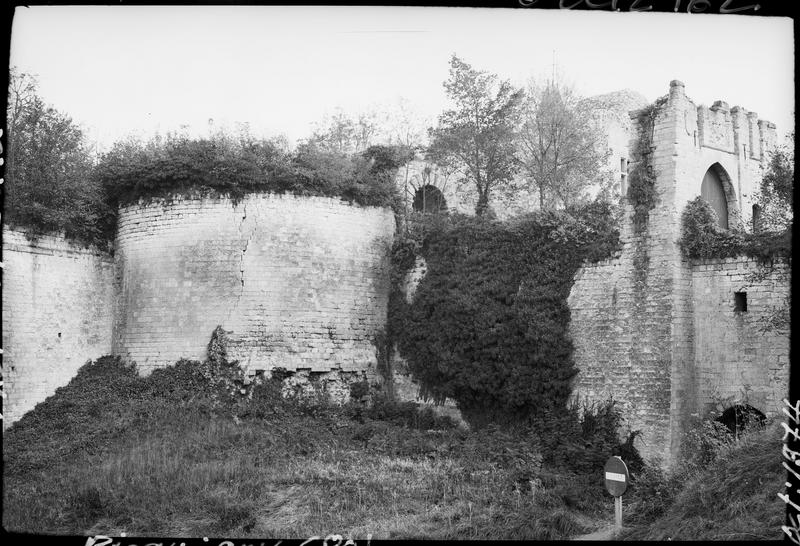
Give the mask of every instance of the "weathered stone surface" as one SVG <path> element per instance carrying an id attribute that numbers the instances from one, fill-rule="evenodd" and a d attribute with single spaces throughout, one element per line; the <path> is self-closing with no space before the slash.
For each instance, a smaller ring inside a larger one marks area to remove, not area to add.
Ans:
<path id="1" fill-rule="evenodd" d="M 114 353 L 136 362 L 143 374 L 182 358 L 203 359 L 212 330 L 218 325 L 231 332 L 228 356 L 250 372 L 282 367 L 288 370 L 306 369 L 313 372 L 374 370 L 376 363 L 374 335 L 385 324 L 388 298 L 388 252 L 394 233 L 394 217 L 388 209 L 355 206 L 330 198 L 271 195 L 250 195 L 235 205 L 228 199 L 185 199 L 124 207 L 120 211 L 116 257 L 121 306 L 115 316 Z"/>
<path id="2" fill-rule="evenodd" d="M 580 371 L 575 381 L 575 397 L 593 402 L 612 396 L 621 404 L 629 428 L 643 431 L 638 447 L 646 457 L 660 457 L 667 466 L 675 461 L 680 451 L 681 437 L 693 416 L 709 409 L 713 400 L 724 399 L 730 404 L 745 401 L 768 415 L 777 413 L 788 386 L 788 340 L 774 334 L 761 336 L 757 325 L 786 294 L 789 278 L 777 271 L 758 281 L 750 276 L 758 267 L 746 258 L 689 263 L 679 252 L 680 215 L 689 201 L 699 195 L 704 173 L 713 166 L 721 176 L 728 204 L 730 226 L 741 226 L 750 221 L 752 192 L 757 188 L 766 154 L 775 141 L 774 127 L 737 106 L 729 110 L 721 101 L 710 109 L 696 106 L 685 94 L 684 85 L 674 80 L 666 103 L 660 108 L 651 135 L 651 165 L 656 176 L 656 199 L 645 229 L 637 233 L 632 225 L 633 207 L 625 197 L 621 252 L 609 261 L 586 265 L 578 272 L 569 300 L 576 363 Z M 753 292 L 747 313 L 737 315 L 733 309 L 735 291 Z M 629 150 L 637 150 L 643 127 L 634 125 Z M 756 137 L 761 146 L 756 160 L 746 147 Z"/>
<path id="3" fill-rule="evenodd" d="M 111 352 L 112 331 L 111 327 L 114 304 L 113 279 L 114 275 L 113 260 L 107 253 L 70 244 L 60 237 L 45 236 L 32 243 L 23 233 L 3 228 L 3 268 L 2 323 L 4 400 L 3 405 L 3 424 L 9 425 L 68 382 L 85 362 Z"/>

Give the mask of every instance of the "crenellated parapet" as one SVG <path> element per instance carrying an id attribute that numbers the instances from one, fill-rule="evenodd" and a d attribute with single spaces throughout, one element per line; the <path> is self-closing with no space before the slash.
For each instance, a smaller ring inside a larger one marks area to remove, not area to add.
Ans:
<path id="1" fill-rule="evenodd" d="M 701 195 L 717 213 L 721 227 L 732 230 L 749 228 L 756 193 L 776 140 L 776 125 L 741 107 L 718 100 L 709 107 L 695 104 L 686 94 L 683 82 L 672 80 L 668 93 L 652 104 L 630 112 L 629 186 L 622 202 L 625 213 L 621 234 L 622 250 L 608 262 L 585 265 L 577 274 L 569 300 L 576 366 L 580 369 L 574 385 L 577 400 L 600 401 L 610 396 L 619 403 L 629 429 L 642 431 L 640 449 L 646 457 L 659 457 L 667 467 L 680 459 L 683 435 L 699 416 L 705 417 L 723 401 L 730 404 L 747 404 L 768 417 L 778 414 L 788 382 L 788 337 L 760 333 L 759 326 L 786 297 L 789 289 L 784 272 L 776 266 L 766 275 L 750 257 L 735 257 L 696 263 L 685 258 L 680 248 L 681 216 L 688 202 Z"/>

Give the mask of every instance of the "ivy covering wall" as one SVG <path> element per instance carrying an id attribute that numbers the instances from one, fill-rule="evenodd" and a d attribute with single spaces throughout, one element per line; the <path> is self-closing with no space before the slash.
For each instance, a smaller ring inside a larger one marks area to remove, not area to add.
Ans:
<path id="1" fill-rule="evenodd" d="M 690 259 L 707 258 L 722 258 L 740 256 L 748 256 L 763 261 L 768 261 L 781 258 L 791 261 L 791 249 L 792 243 L 791 228 L 775 231 L 765 231 L 753 233 L 724 229 L 719 226 L 716 213 L 708 202 L 698 196 L 688 203 L 682 214 L 682 231 L 679 243 L 685 256 Z"/>
<path id="2" fill-rule="evenodd" d="M 570 392 L 570 383 L 577 371 L 572 358 L 573 347 L 567 333 L 570 316 L 567 300 L 575 274 L 583 261 L 607 258 L 619 245 L 619 235 L 610 206 L 602 202 L 561 212 L 536 213 L 508 223 L 464 216 L 443 217 L 410 227 L 409 234 L 395 244 L 396 281 L 413 263 L 413 254 L 424 256 L 428 269 L 410 305 L 397 287 L 390 298 L 389 333 L 425 394 L 435 399 L 454 398 L 467 421 L 478 426 L 491 422 L 525 421 L 565 408 Z"/>

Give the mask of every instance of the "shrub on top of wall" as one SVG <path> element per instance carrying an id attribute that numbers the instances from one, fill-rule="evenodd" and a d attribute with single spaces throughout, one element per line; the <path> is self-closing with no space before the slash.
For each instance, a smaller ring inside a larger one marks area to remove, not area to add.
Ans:
<path id="1" fill-rule="evenodd" d="M 390 146 L 374 146 L 360 154 L 344 154 L 320 147 L 312 143 L 302 145 L 293 153 L 288 152 L 279 142 L 242 137 L 238 140 L 223 135 L 205 139 L 190 139 L 183 137 L 156 139 L 145 144 L 138 142 L 121 142 L 102 157 L 93 174 L 103 184 L 109 203 L 126 205 L 138 200 L 179 195 L 228 195 L 235 201 L 252 192 L 290 193 L 300 195 L 338 197 L 361 205 L 397 207 L 400 195 L 394 182 L 394 174 L 407 156 L 402 151 Z"/>
<path id="2" fill-rule="evenodd" d="M 791 258 L 791 229 L 775 232 L 749 233 L 721 228 L 718 223 L 717 214 L 708 202 L 698 196 L 688 203 L 682 214 L 682 231 L 679 243 L 686 258 L 721 258 L 741 256 L 749 256 L 762 261 L 768 261 L 778 257 Z"/>
<path id="3" fill-rule="evenodd" d="M 570 393 L 570 381 L 577 371 L 572 358 L 572 344 L 568 336 L 569 312 L 567 300 L 576 271 L 585 259 L 596 260 L 609 256 L 618 246 L 618 233 L 608 204 L 597 203 L 578 209 L 533 214 L 507 224 L 476 217 L 453 216 L 448 224 L 427 230 L 423 241 L 416 243 L 429 268 L 409 306 L 396 290 L 390 301 L 389 330 L 424 393 L 434 399 L 454 398 L 469 424 L 480 426 L 489 422 L 524 421 L 548 411 L 563 409 Z"/>

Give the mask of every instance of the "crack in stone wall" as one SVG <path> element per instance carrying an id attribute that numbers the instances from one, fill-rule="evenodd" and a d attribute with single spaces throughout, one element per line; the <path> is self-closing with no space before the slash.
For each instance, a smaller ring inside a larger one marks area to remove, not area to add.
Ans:
<path id="1" fill-rule="evenodd" d="M 388 252 L 394 235 L 394 217 L 389 209 L 354 206 L 332 198 L 265 195 L 246 197 L 236 209 L 225 199 L 185 199 L 152 211 L 155 206 L 131 206 L 120 211 L 120 235 L 124 297 L 136 309 L 121 310 L 116 333 L 120 353 L 147 373 L 152 367 L 170 365 L 180 357 L 202 359 L 212 330 L 219 324 L 231 334 L 230 358 L 252 372 L 280 367 L 292 370 L 359 372 L 376 368 L 373 334 L 385 324 L 388 295 Z"/>

